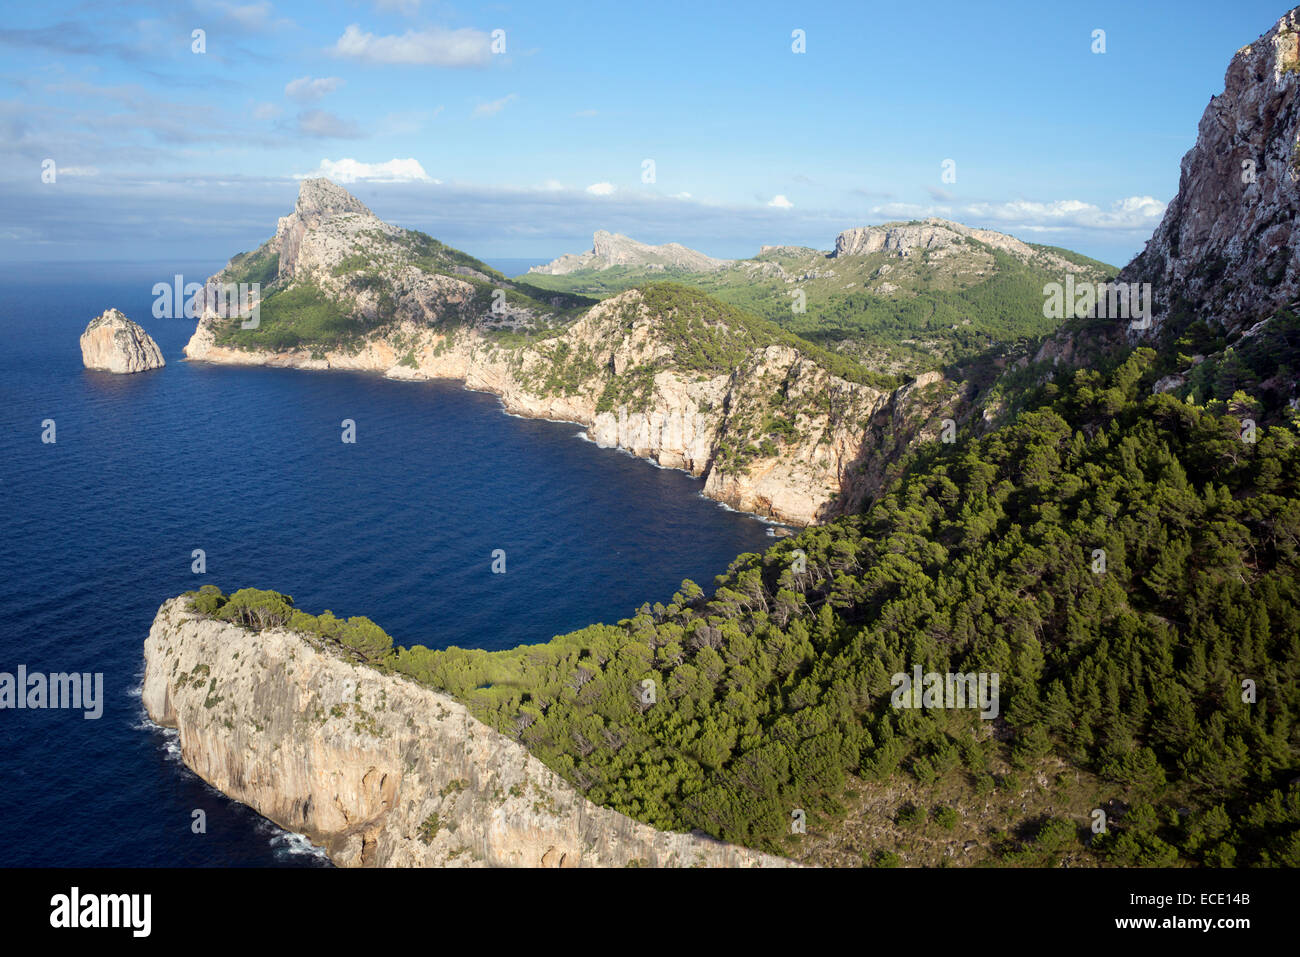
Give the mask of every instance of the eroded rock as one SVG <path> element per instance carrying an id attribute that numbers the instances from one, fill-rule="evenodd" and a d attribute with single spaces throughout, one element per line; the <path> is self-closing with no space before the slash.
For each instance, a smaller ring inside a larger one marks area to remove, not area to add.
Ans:
<path id="1" fill-rule="evenodd" d="M 155 341 L 141 327 L 115 308 L 110 308 L 89 323 L 80 338 L 80 347 L 85 368 L 121 374 L 135 373 L 163 367 L 165 363 L 162 353 Z"/>

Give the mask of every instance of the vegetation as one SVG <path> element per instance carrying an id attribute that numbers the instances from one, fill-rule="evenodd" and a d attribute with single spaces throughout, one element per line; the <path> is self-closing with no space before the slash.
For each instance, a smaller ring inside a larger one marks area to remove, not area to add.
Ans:
<path id="1" fill-rule="evenodd" d="M 257 630 L 285 627 L 312 637 L 318 642 L 339 649 L 353 659 L 365 663 L 383 662 L 393 653 L 392 640 L 377 624 L 362 615 L 341 620 L 328 610 L 317 616 L 295 609 L 292 597 L 277 592 L 252 588 L 241 589 L 226 597 L 216 586 L 208 584 L 191 594 L 196 612 Z"/>
<path id="2" fill-rule="evenodd" d="M 921 251 L 903 261 L 887 252 L 831 259 L 817 250 L 781 247 L 724 270 L 702 273 L 673 273 L 673 284 L 703 292 L 750 315 L 760 317 L 832 353 L 853 359 L 882 374 L 911 375 L 974 358 L 997 346 L 1009 347 L 1053 331 L 1058 322 L 1042 316 L 1044 284 L 1063 280 L 1058 270 L 1026 262 L 974 240 L 965 240 L 963 256 L 940 258 Z M 662 275 L 642 268 L 621 266 L 554 276 L 530 276 L 539 286 L 601 297 L 612 295 Z M 1034 249 L 1070 260 L 1092 281 L 1114 275 L 1113 267 L 1056 247 L 1038 246 Z M 804 295 L 804 312 L 796 312 L 792 296 L 797 290 Z M 781 272 L 756 270 L 762 264 L 780 268 Z"/>
<path id="3" fill-rule="evenodd" d="M 259 322 L 256 329 L 243 329 L 240 318 L 232 318 L 219 326 L 215 337 L 218 344 L 235 346 L 240 348 L 279 351 L 310 345 L 334 347 L 358 340 L 370 326 L 363 320 L 350 316 L 312 282 L 299 282 L 287 288 L 275 291 L 261 300 Z"/>
<path id="4" fill-rule="evenodd" d="M 1268 334 L 1239 339 L 1229 346 L 1221 333 L 1215 333 L 1203 321 L 1190 324 L 1177 339 L 1183 369 L 1191 363 L 1194 355 L 1211 357 L 1196 364 L 1186 373 L 1187 386 L 1179 391 L 1202 403 L 1217 401 L 1229 404 L 1239 392 L 1258 398 L 1260 407 L 1273 419 L 1294 417 L 1294 410 L 1287 407 L 1300 375 L 1300 314 L 1293 310 L 1284 310 L 1269 320 Z"/>
<path id="5" fill-rule="evenodd" d="M 1097 786 L 1070 798 L 1064 815 L 1023 820 L 995 843 L 1004 864 L 1044 865 L 1066 852 L 1113 864 L 1300 865 L 1300 729 L 1300 447 L 1292 430 L 1271 427 L 1247 442 L 1238 417 L 1151 393 L 1154 353 L 1143 348 L 1106 373 L 1082 369 L 1065 386 L 1047 385 L 1019 420 L 986 436 L 917 451 L 898 480 L 864 512 L 737 558 L 710 597 L 688 580 L 668 605 L 644 606 L 635 617 L 508 651 L 397 648 L 375 635 L 362 656 L 334 623 L 324 627 L 273 592 L 197 593 L 196 609 L 250 625 L 283 619 L 377 666 L 452 693 L 484 721 L 520 741 L 594 800 L 664 829 L 699 828 L 729 841 L 790 853 L 790 811 L 805 809 L 810 833 L 840 820 L 851 780 L 927 788 L 961 777 L 978 790 L 1011 788 L 1049 762 L 1074 769 Z M 1000 714 L 986 721 L 973 709 L 905 709 L 892 706 L 893 674 L 923 671 L 999 674 Z M 958 808 L 917 806 L 898 819 L 900 828 L 943 835 L 961 823 Z M 900 863 L 893 849 L 864 856 L 878 867 Z M 1093 809 L 1106 809 L 1107 828 L 1092 834 Z"/>
<path id="6" fill-rule="evenodd" d="M 255 250 L 238 254 L 232 258 L 223 272 L 223 281 L 238 283 L 259 283 L 265 294 L 265 288 L 278 278 L 279 258 L 278 252 L 273 245 L 271 239 Z"/>
<path id="7" fill-rule="evenodd" d="M 656 331 L 672 350 L 669 364 L 676 369 L 714 375 L 735 370 L 755 351 L 774 344 L 789 347 L 839 377 L 885 390 L 897 387 L 903 382 L 897 377 L 876 372 L 848 357 L 826 350 L 776 324 L 721 301 L 696 289 L 676 283 L 658 282 L 639 287 L 644 305 L 656 319 Z M 635 307 L 628 305 L 623 308 L 623 322 L 629 327 L 636 317 Z"/>
<path id="8" fill-rule="evenodd" d="M 408 230 L 403 233 L 402 240 L 410 252 L 413 264 L 428 272 L 443 273 L 454 272 L 456 267 L 475 271 L 489 278 L 504 282 L 505 278 L 500 272 L 479 260 L 420 231 Z"/>

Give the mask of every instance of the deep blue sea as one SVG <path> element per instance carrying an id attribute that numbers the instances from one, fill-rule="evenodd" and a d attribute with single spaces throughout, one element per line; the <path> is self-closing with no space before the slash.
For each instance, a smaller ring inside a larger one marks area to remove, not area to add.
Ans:
<path id="1" fill-rule="evenodd" d="M 200 281 L 222 264 L 0 266 L 0 672 L 103 672 L 105 705 L 100 720 L 86 720 L 79 711 L 0 710 L 0 865 L 321 865 L 304 842 L 214 791 L 178 763 L 173 735 L 148 725 L 141 706 L 142 644 L 161 601 L 210 581 L 227 591 L 250 585 L 284 591 L 306 610 L 371 616 L 402 644 L 499 648 L 539 642 L 590 623 L 628 617 L 644 601 L 667 601 L 684 577 L 707 588 L 737 554 L 770 544 L 765 524 L 702 498 L 698 480 L 583 441 L 576 425 L 507 417 L 495 397 L 466 391 L 457 383 L 400 383 L 365 374 L 219 367 L 181 361 L 194 322 L 151 317 L 152 285 L 179 272 Z M 129 376 L 90 372 L 82 367 L 77 337 L 90 319 L 112 305 L 121 309 L 156 338 L 168 363 L 162 370 Z M 191 833 L 192 810 L 206 810 L 207 834 Z M 340 422 L 356 420 L 357 444 L 342 443 Z M 193 549 L 206 551 L 207 574 L 191 573 Z M 506 550 L 506 575 L 491 573 L 492 551 Z M 56 443 L 40 441 L 45 419 L 55 420 Z"/>

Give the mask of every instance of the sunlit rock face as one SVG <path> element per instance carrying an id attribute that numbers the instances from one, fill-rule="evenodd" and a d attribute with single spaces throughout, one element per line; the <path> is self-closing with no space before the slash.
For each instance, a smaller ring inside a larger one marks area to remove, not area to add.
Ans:
<path id="1" fill-rule="evenodd" d="M 80 338 L 80 347 L 85 368 L 121 374 L 135 373 L 163 367 L 165 362 L 158 345 L 141 327 L 118 310 L 110 308 L 90 322 Z"/>
<path id="2" fill-rule="evenodd" d="M 182 761 L 205 781 L 285 828 L 306 835 L 341 866 L 481 866 L 562 867 L 599 866 L 789 866 L 789 861 L 694 834 L 660 831 L 590 801 L 518 743 L 475 719 L 461 703 L 407 679 L 348 661 L 292 631 L 277 628 L 259 632 L 194 614 L 186 597 L 164 602 L 145 642 L 144 707 L 157 724 L 178 729 Z"/>

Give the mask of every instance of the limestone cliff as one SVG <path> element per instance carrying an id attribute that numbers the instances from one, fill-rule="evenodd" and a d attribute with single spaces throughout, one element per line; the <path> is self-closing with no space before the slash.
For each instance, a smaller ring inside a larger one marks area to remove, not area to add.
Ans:
<path id="1" fill-rule="evenodd" d="M 1297 404 L 1295 377 L 1286 371 L 1293 363 L 1295 345 L 1277 317 L 1300 299 L 1300 97 L 1300 8 L 1288 12 L 1258 40 L 1238 50 L 1228 66 L 1222 94 L 1211 97 L 1200 121 L 1195 145 L 1182 159 L 1178 191 L 1146 248 L 1119 273 L 1118 284 L 1150 284 L 1152 310 L 1149 323 L 1103 317 L 1070 323 L 1044 342 L 1033 361 L 1066 369 L 1094 365 L 1102 355 L 1119 355 L 1132 345 L 1154 346 L 1163 361 L 1157 391 L 1192 391 L 1191 379 L 1201 377 L 1200 400 L 1219 389 L 1214 381 L 1223 363 L 1234 364 L 1246 350 L 1272 351 L 1279 360 L 1281 374 L 1255 388 L 1271 407 Z"/>
<path id="2" fill-rule="evenodd" d="M 89 323 L 80 338 L 80 345 L 84 367 L 91 369 L 121 374 L 135 373 L 163 367 L 165 361 L 157 344 L 141 327 L 118 310 L 110 308 Z"/>
<path id="3" fill-rule="evenodd" d="M 341 866 L 788 866 L 784 860 L 694 834 L 662 832 L 590 802 L 518 744 L 476 720 L 456 701 L 402 678 L 345 661 L 303 635 L 278 628 L 260 632 L 196 615 L 188 598 L 180 597 L 162 604 L 145 643 L 144 705 L 156 724 L 178 728 L 182 760 L 205 781 L 283 827 L 305 834 Z"/>
<path id="4" fill-rule="evenodd" d="M 1156 309 L 1150 329 L 1129 329 L 1131 340 L 1156 339 L 1171 313 L 1202 319 L 1229 332 L 1242 332 L 1300 296 L 1300 231 L 1295 226 L 1300 213 L 1300 31 L 1300 9 L 1292 9 L 1257 41 L 1238 50 L 1227 70 L 1222 93 L 1211 98 L 1200 121 L 1196 144 L 1182 159 L 1178 192 L 1145 250 L 1123 270 L 1119 281 L 1152 283 Z"/>
<path id="5" fill-rule="evenodd" d="M 293 215 L 281 219 L 275 237 L 256 252 L 236 259 L 211 281 L 238 281 L 260 269 L 273 278 L 262 291 L 261 328 L 249 333 L 222 315 L 205 314 L 184 351 L 189 360 L 302 368 L 368 370 L 401 379 L 453 378 L 500 396 L 506 409 L 514 414 L 579 422 L 597 444 L 616 447 L 705 478 L 705 494 L 739 510 L 805 525 L 856 509 L 881 479 L 878 432 L 887 423 L 911 423 L 898 447 L 918 438 L 921 422 L 915 390 L 886 391 L 834 375 L 814 348 L 772 326 L 756 332 L 757 325 L 701 295 L 665 301 L 634 288 L 597 304 L 512 283 L 490 268 L 429 238 L 385 224 L 341 188 L 322 180 L 306 180 Z M 347 335 L 302 337 L 297 312 L 278 304 L 304 295 L 315 310 L 339 309 Z"/>

